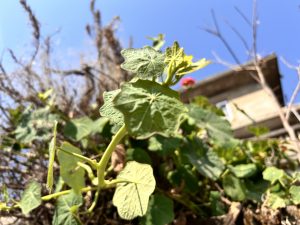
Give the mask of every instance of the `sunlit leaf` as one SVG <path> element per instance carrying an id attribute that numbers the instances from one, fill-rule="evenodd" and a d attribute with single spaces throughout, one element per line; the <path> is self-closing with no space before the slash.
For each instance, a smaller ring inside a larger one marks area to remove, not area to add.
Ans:
<path id="1" fill-rule="evenodd" d="M 275 167 L 267 167 L 263 172 L 263 179 L 267 180 L 271 182 L 273 184 L 277 181 L 281 179 L 285 174 L 285 172 L 281 169 L 279 169 Z"/>
<path id="2" fill-rule="evenodd" d="M 173 46 L 166 49 L 166 52 L 165 63 L 168 64 L 168 73 L 170 74 L 174 74 L 178 77 L 181 77 L 186 74 L 191 73 L 203 68 L 209 64 L 211 62 L 205 59 L 204 58 L 196 62 L 192 62 L 193 56 L 185 54 L 183 48 L 180 48 L 178 42 L 174 42 Z"/>
<path id="3" fill-rule="evenodd" d="M 41 191 L 42 187 L 41 186 L 38 182 L 34 181 L 31 181 L 26 187 L 26 188 L 22 195 L 21 200 L 19 204 L 23 214 L 27 214 L 31 211 L 36 208 L 40 205 L 42 201 L 41 196 Z"/>
<path id="4" fill-rule="evenodd" d="M 297 205 L 300 204 L 300 186 L 298 186 L 292 185 L 289 190 L 289 192 L 291 195 L 291 199 L 293 202 L 293 203 Z"/>
<path id="5" fill-rule="evenodd" d="M 81 195 L 78 195 L 73 192 L 70 193 L 59 197 L 56 204 L 52 225 L 80 225 L 82 224 L 79 219 L 78 214 L 78 209 L 81 205 L 83 201 Z"/>
<path id="6" fill-rule="evenodd" d="M 121 65 L 122 68 L 128 71 L 136 74 L 139 78 L 144 79 L 151 79 L 156 78 L 162 75 L 165 66 L 164 59 L 164 54 L 158 51 L 151 47 L 147 46 L 146 47 L 139 49 L 125 49 L 121 51 L 122 56 L 125 58 L 125 62 Z"/>
<path id="7" fill-rule="evenodd" d="M 126 128 L 131 135 L 141 139 L 146 138 L 155 133 L 161 133 L 164 135 L 173 135 L 178 130 L 182 116 L 186 111 L 185 106 L 179 101 L 178 93 L 155 82 L 144 80 L 139 80 L 134 83 L 127 83 L 122 86 L 122 91 L 113 99 L 114 107 L 123 112 Z"/>
<path id="8" fill-rule="evenodd" d="M 176 75 L 178 76 L 182 76 L 187 74 L 190 73 L 194 72 L 205 67 L 210 64 L 210 61 L 206 60 L 205 58 L 201 59 L 196 62 L 192 62 L 192 58 L 194 57 L 188 57 L 190 58 L 185 57 L 184 60 L 184 66 L 179 68 L 177 71 Z"/>
<path id="9" fill-rule="evenodd" d="M 286 203 L 284 199 L 280 196 L 276 194 L 272 193 L 271 193 L 267 195 L 266 204 L 268 206 L 273 209 L 283 208 L 286 207 Z"/>
<path id="10" fill-rule="evenodd" d="M 113 204 L 117 207 L 120 217 L 127 220 L 131 220 L 138 216 L 142 216 L 146 214 L 149 200 L 149 196 L 151 195 L 155 188 L 156 183 L 153 175 L 153 171 L 150 165 L 145 164 L 141 164 L 133 161 L 130 161 L 117 177 L 117 179 L 129 181 L 127 182 L 118 183 L 115 192 L 113 199 Z"/>

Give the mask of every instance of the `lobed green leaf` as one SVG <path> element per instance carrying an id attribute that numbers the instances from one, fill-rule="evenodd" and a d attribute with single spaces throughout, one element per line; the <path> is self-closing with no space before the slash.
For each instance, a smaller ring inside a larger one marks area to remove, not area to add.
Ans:
<path id="1" fill-rule="evenodd" d="M 133 83 L 126 83 L 122 85 L 121 92 L 114 98 L 113 102 L 114 106 L 117 110 L 121 111 L 124 116 L 125 125 L 130 135 L 134 136 L 140 139 L 146 138 L 156 133 L 160 133 L 164 135 L 174 135 L 179 127 L 182 116 L 186 111 L 185 107 L 179 100 L 178 93 L 153 81 L 143 80 L 138 80 Z"/>
<path id="2" fill-rule="evenodd" d="M 190 162 L 197 170 L 200 174 L 213 180 L 217 180 L 222 173 L 225 168 L 225 166 L 221 159 L 218 156 L 212 149 L 208 149 L 204 144 L 200 143 L 199 142 L 196 149 L 193 145 L 187 145 L 191 148 L 183 150 L 183 154 L 186 155 Z"/>
<path id="3" fill-rule="evenodd" d="M 194 119 L 198 127 L 206 130 L 208 135 L 215 143 L 217 145 L 229 148 L 232 148 L 236 146 L 239 142 L 238 140 L 234 139 L 230 123 L 225 119 L 221 117 L 210 111 L 203 109 L 200 107 L 196 105 L 190 105 L 188 106 L 189 112 L 189 116 Z"/>
<path id="4" fill-rule="evenodd" d="M 78 210 L 81 205 L 83 201 L 81 195 L 77 195 L 74 191 L 70 193 L 59 197 L 56 204 L 52 225 L 82 225 L 77 214 Z"/>
<path id="5" fill-rule="evenodd" d="M 119 94 L 121 90 L 119 89 L 112 91 L 103 93 L 104 103 L 102 107 L 100 108 L 100 112 L 101 116 L 103 116 L 109 119 L 114 125 L 113 130 L 116 131 L 124 124 L 124 120 L 123 115 L 120 111 L 115 108 L 113 104 L 113 100 L 117 94 Z"/>
<path id="6" fill-rule="evenodd" d="M 135 49 L 131 48 L 129 49 L 125 49 L 121 51 L 122 56 L 125 58 L 125 62 L 120 67 L 128 71 L 136 74 L 139 78 L 144 79 L 151 79 L 151 80 L 155 79 L 163 74 L 164 69 L 165 65 L 164 60 L 164 54 L 159 51 L 158 51 L 151 47 L 147 46 L 146 47 L 139 49 Z"/>
<path id="7" fill-rule="evenodd" d="M 31 181 L 26 187 L 25 190 L 22 195 L 21 200 L 19 204 L 23 214 L 27 214 L 31 211 L 36 208 L 40 205 L 42 201 L 41 196 L 41 192 L 42 188 L 40 184 L 39 183 L 35 181 Z"/>

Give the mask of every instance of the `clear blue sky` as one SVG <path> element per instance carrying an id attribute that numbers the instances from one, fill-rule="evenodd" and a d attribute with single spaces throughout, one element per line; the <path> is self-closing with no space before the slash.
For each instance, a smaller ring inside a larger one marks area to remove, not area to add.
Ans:
<path id="1" fill-rule="evenodd" d="M 150 43 L 145 37 L 150 36 L 155 36 L 159 33 L 165 33 L 168 46 L 176 39 L 185 49 L 186 53 L 195 55 L 196 60 L 203 57 L 213 59 L 212 51 L 217 52 L 225 61 L 234 62 L 219 40 L 204 32 L 201 28 L 212 25 L 212 20 L 210 12 L 213 8 L 220 22 L 221 29 L 242 61 L 246 62 L 247 58 L 246 52 L 241 43 L 225 24 L 225 19 L 233 25 L 244 35 L 247 40 L 251 41 L 251 30 L 236 12 L 234 6 L 239 7 L 246 15 L 251 16 L 252 12 L 252 0 L 208 0 L 204 1 L 196 0 L 142 0 L 98 0 L 97 5 L 101 11 L 104 24 L 109 23 L 114 16 L 121 16 L 121 21 L 118 34 L 125 48 L 131 35 L 134 42 L 134 47 L 141 47 Z M 42 24 L 42 32 L 44 36 L 55 32 L 60 28 L 60 32 L 55 38 L 55 45 L 58 49 L 56 53 L 59 62 L 67 64 L 74 64 L 79 61 L 79 52 L 87 50 L 88 40 L 84 28 L 87 22 L 91 21 L 91 16 L 89 12 L 89 4 L 87 0 L 27 0 Z M 264 0 L 258 0 L 258 10 L 260 21 L 258 32 L 258 52 L 263 56 L 274 52 L 279 56 L 283 56 L 294 65 L 300 58 L 300 32 L 299 28 L 300 16 L 300 2 L 295 0 L 284 1 Z M 7 48 L 11 48 L 20 54 L 26 54 L 26 46 L 30 45 L 30 30 L 26 15 L 17 0 L 9 0 L 0 2 L 0 51 L 3 52 Z M 283 76 L 282 82 L 285 96 L 289 97 L 297 81 L 297 76 L 295 72 L 288 69 L 280 62 L 280 69 Z M 218 72 L 226 70 L 221 65 L 211 65 L 205 69 L 192 75 L 198 80 Z M 299 96 L 296 101 L 300 100 Z"/>

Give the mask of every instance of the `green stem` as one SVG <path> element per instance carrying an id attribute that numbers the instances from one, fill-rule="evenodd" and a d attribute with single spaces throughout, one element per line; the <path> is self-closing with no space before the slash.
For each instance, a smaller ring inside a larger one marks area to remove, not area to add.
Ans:
<path id="1" fill-rule="evenodd" d="M 89 207 L 88 212 L 91 213 L 94 209 L 96 206 L 97 202 L 99 198 L 100 190 L 100 188 L 98 188 L 95 194 L 95 196 L 91 206 Z"/>
<path id="2" fill-rule="evenodd" d="M 51 198 L 56 198 L 61 196 L 64 195 L 68 194 L 73 190 L 71 189 L 69 190 L 67 190 L 59 192 L 44 196 L 41 198 L 43 201 L 47 201 L 53 199 Z M 97 189 L 97 187 L 84 187 L 86 188 L 82 188 L 80 191 L 82 192 L 86 192 Z"/>
<path id="3" fill-rule="evenodd" d="M 98 164 L 97 165 L 97 171 L 98 183 L 99 187 L 105 187 L 106 185 L 104 177 L 105 175 L 105 170 L 109 160 L 118 143 L 122 140 L 122 138 L 126 135 L 127 131 L 125 127 L 125 125 L 123 125 L 116 134 L 113 138 L 108 146 L 105 151 Z"/>
<path id="4" fill-rule="evenodd" d="M 162 85 L 165 86 L 170 86 L 172 82 L 173 76 L 174 75 L 171 69 L 172 68 L 172 64 L 174 64 L 174 62 L 170 62 L 168 66 L 167 74 L 167 78 L 166 79 L 163 83 Z"/>
<path id="5" fill-rule="evenodd" d="M 135 183 L 127 179 L 115 179 L 110 181 L 105 180 L 105 188 L 110 188 L 115 187 L 116 184 L 121 183 Z"/>
<path id="6" fill-rule="evenodd" d="M 77 162 L 77 165 L 84 169 L 84 171 L 85 169 L 87 173 L 90 180 L 91 180 L 92 182 L 95 177 L 93 172 L 90 166 L 87 165 L 83 163 L 79 162 Z"/>
<path id="7" fill-rule="evenodd" d="M 170 85 L 172 82 L 173 75 L 171 74 L 169 74 L 168 73 L 167 78 L 163 84 L 163 86 L 170 86 Z"/>

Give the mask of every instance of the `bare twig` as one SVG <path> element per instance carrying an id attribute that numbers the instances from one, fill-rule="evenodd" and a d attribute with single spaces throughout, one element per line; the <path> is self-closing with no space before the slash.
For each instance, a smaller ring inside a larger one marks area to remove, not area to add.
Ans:
<path id="1" fill-rule="evenodd" d="M 22 5 L 24 9 L 27 13 L 29 18 L 30 23 L 31 21 L 31 26 L 33 29 L 33 34 L 35 46 L 34 51 L 31 57 L 30 64 L 34 61 L 35 58 L 38 53 L 40 44 L 40 28 L 39 23 L 37 19 L 29 5 L 27 4 L 26 0 L 20 0 L 20 4 Z"/>
<path id="2" fill-rule="evenodd" d="M 281 61 L 289 68 L 296 71 L 297 72 L 298 80 L 297 84 L 293 92 L 288 104 L 286 113 L 285 117 L 287 121 L 288 120 L 290 116 L 292 108 L 292 106 L 300 90 L 300 65 L 298 66 L 294 66 L 290 64 L 287 60 L 282 57 L 281 56 Z"/>

